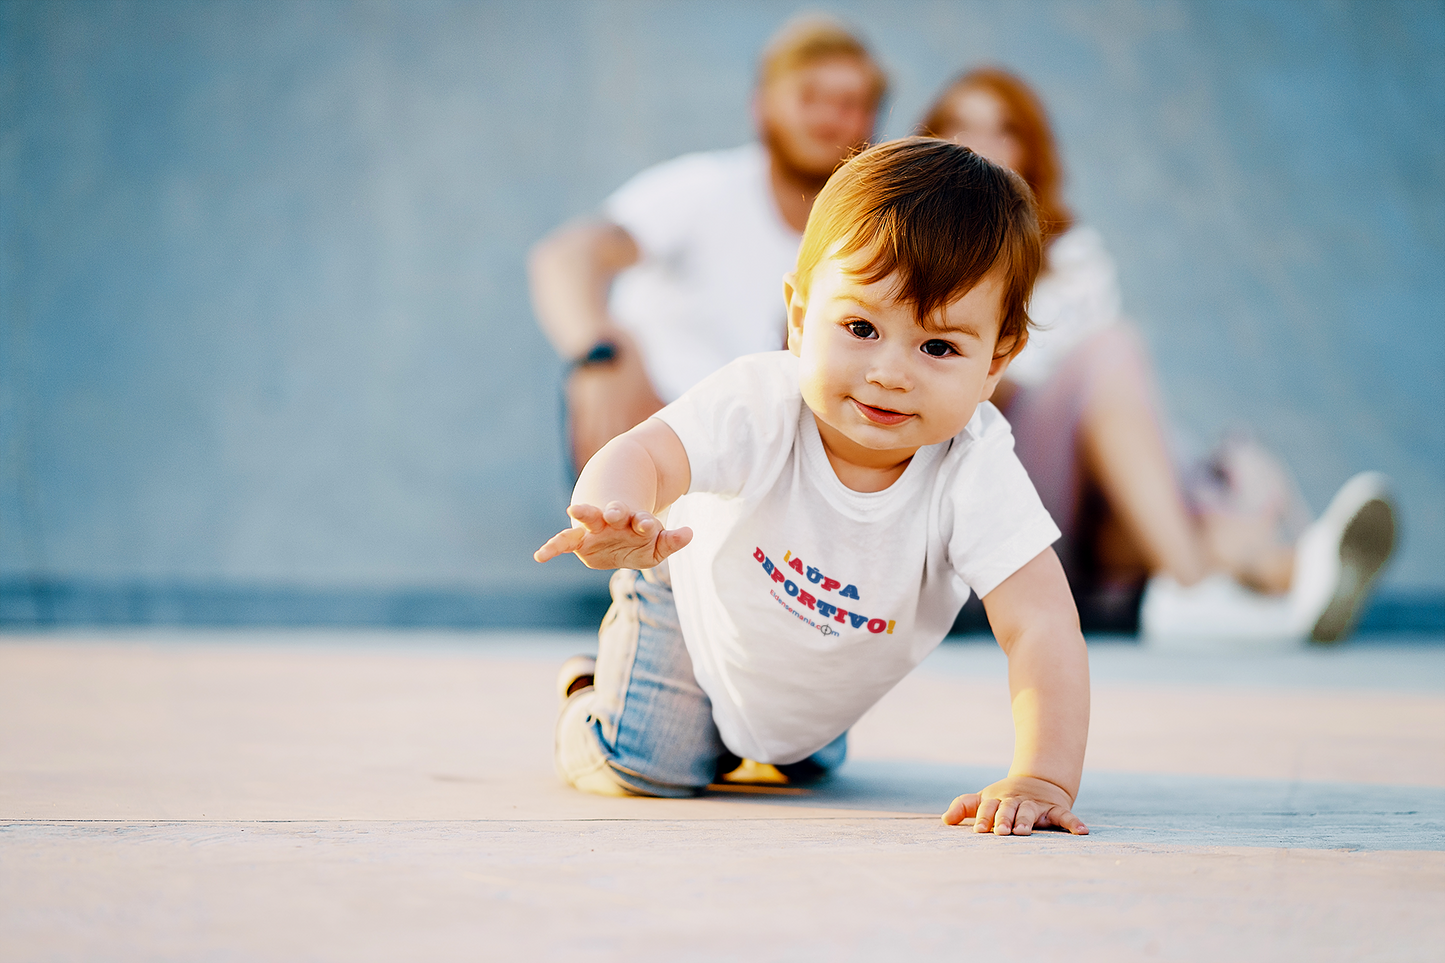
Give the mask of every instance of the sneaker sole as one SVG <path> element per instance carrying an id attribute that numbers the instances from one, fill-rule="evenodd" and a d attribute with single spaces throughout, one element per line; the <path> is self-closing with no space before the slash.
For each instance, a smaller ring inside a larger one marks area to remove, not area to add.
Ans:
<path id="1" fill-rule="evenodd" d="M 1374 498 L 1363 504 L 1346 525 L 1340 545 L 1340 575 L 1332 597 L 1310 633 L 1310 638 L 1317 643 L 1336 643 L 1348 635 L 1357 621 L 1372 582 L 1393 550 L 1395 537 L 1394 512 L 1389 502 L 1382 498 Z"/>

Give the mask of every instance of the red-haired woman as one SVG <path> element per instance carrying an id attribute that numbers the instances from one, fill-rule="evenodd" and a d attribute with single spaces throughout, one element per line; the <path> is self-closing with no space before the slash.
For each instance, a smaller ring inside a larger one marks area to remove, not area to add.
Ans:
<path id="1" fill-rule="evenodd" d="M 921 132 L 960 143 L 1022 175 L 1036 195 L 1048 256 L 1029 308 L 1037 328 L 994 398 L 1013 426 L 1017 451 L 1065 537 L 1061 549 L 1082 608 L 1104 604 L 1149 580 L 1141 612 L 1142 632 L 1158 640 L 1233 638 L 1335 640 L 1350 631 L 1371 581 L 1392 550 L 1394 523 L 1384 478 L 1372 472 L 1352 478 L 1313 525 L 1287 473 L 1255 443 L 1228 441 L 1182 488 L 1164 439 L 1148 356 L 1133 328 L 1123 321 L 1114 266 L 1097 232 L 1076 223 L 1061 194 L 1062 168 L 1042 102 L 1022 80 L 1000 69 L 978 69 L 959 77 L 942 92 L 920 125 Z"/>

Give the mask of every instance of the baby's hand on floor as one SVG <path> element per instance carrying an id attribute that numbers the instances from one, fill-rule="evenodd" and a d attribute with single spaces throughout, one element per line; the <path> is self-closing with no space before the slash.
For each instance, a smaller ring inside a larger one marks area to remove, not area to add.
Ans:
<path id="1" fill-rule="evenodd" d="M 1062 788 L 1046 780 L 1027 776 L 1009 776 L 979 792 L 956 797 L 943 815 L 944 824 L 957 825 L 970 817 L 975 817 L 974 832 L 991 832 L 998 835 L 1030 835 L 1035 828 L 1058 827 L 1079 835 L 1088 834 L 1087 826 L 1071 812 L 1072 800 Z"/>
<path id="2" fill-rule="evenodd" d="M 578 524 L 553 536 L 533 556 L 540 563 L 563 554 L 574 553 L 590 568 L 599 569 L 631 568 L 640 569 L 651 568 L 689 543 L 692 537 L 691 529 L 666 530 L 656 517 L 646 512 L 633 512 L 623 502 L 613 501 L 603 508 L 582 504 L 569 505 L 567 512 Z"/>

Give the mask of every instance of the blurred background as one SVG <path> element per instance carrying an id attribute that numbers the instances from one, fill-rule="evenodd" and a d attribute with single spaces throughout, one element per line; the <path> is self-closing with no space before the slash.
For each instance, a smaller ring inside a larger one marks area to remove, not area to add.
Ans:
<path id="1" fill-rule="evenodd" d="M 747 142 L 755 55 L 796 6 L 773 2 L 37 2 L 6 0 L 0 21 L 0 626 L 104 623 L 457 625 L 582 625 L 600 615 L 606 579 L 568 558 L 538 567 L 529 553 L 563 523 L 568 491 L 559 416 L 562 369 L 531 317 L 523 268 L 528 246 L 561 221 L 588 212 L 634 172 L 680 153 Z M 908 134 L 938 89 L 962 68 L 988 62 L 1011 67 L 1040 89 L 1059 132 L 1073 209 L 1103 234 L 1119 264 L 1126 308 L 1152 344 L 1168 409 L 1185 437 L 1205 446 L 1227 430 L 1245 426 L 1290 463 L 1316 512 L 1350 473 L 1376 467 L 1395 478 L 1405 536 L 1366 626 L 1445 621 L 1445 8 L 1440 0 L 1198 2 L 890 1 L 817 4 L 861 28 L 893 79 L 879 136 Z"/>

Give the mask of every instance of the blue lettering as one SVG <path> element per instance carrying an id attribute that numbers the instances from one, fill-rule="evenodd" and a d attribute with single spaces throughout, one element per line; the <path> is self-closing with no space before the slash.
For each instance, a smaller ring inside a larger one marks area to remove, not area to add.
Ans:
<path id="1" fill-rule="evenodd" d="M 784 583 L 784 591 L 790 596 L 797 596 L 799 593 L 799 587 L 790 580 L 789 580 Z"/>
<path id="2" fill-rule="evenodd" d="M 849 617 L 853 627 L 856 628 L 861 628 L 869 621 L 867 616 L 849 612 Z"/>
<path id="3" fill-rule="evenodd" d="M 856 586 L 850 584 L 841 590 L 839 594 L 844 597 L 850 598 L 856 600 L 860 599 Z"/>

